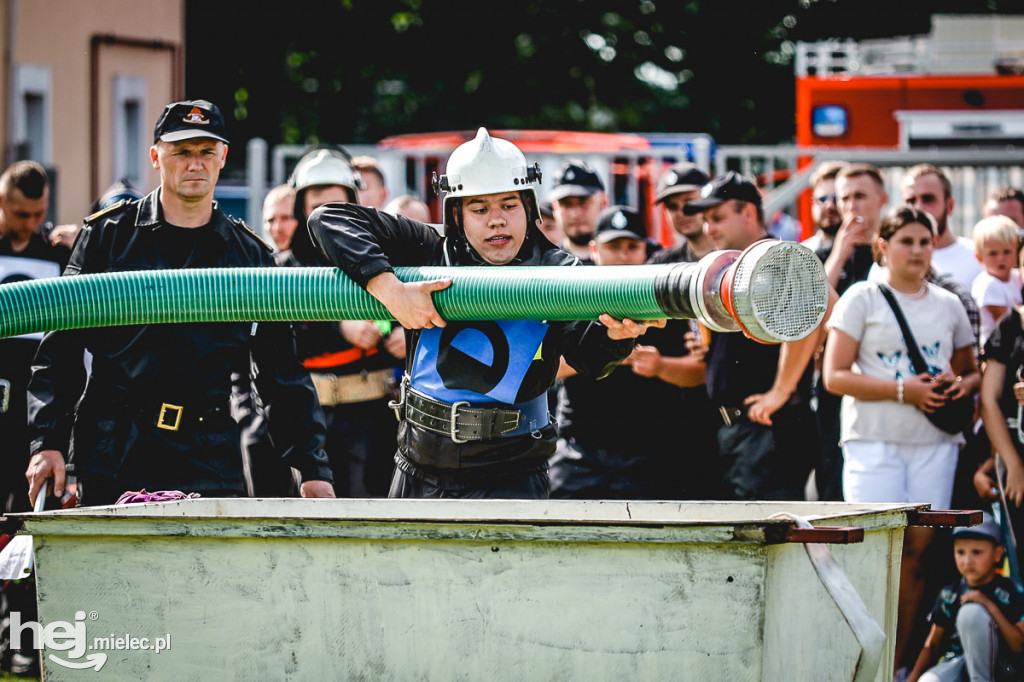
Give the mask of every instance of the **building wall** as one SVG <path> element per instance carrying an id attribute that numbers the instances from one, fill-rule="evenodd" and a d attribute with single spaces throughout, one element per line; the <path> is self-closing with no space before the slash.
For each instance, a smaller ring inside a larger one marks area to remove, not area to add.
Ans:
<path id="1" fill-rule="evenodd" d="M 165 104 L 183 97 L 185 0 L 0 0 L 0 47 L 6 59 L 0 81 L 7 96 L 0 112 L 0 134 L 4 165 L 16 159 L 22 137 L 13 107 L 17 104 L 16 73 L 25 65 L 39 65 L 50 70 L 49 115 L 45 133 L 49 140 L 47 158 L 35 158 L 57 174 L 54 223 L 80 222 L 94 202 L 115 179 L 114 144 L 114 76 L 131 77 L 140 85 L 140 139 L 151 144 L 152 126 Z M 143 172 L 138 187 L 145 192 L 159 184 L 146 156 L 139 165 Z"/>

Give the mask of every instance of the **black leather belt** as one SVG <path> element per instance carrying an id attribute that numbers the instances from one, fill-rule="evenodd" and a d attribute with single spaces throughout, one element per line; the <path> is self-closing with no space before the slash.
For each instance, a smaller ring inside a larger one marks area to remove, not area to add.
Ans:
<path id="1" fill-rule="evenodd" d="M 175 400 L 160 402 L 147 397 L 134 396 L 124 391 L 94 389 L 85 393 L 87 399 L 120 407 L 133 414 L 141 421 L 166 431 L 188 431 L 205 430 L 219 423 L 217 419 L 230 415 L 229 396 L 194 397 L 187 401 Z"/>
<path id="2" fill-rule="evenodd" d="M 726 426 L 731 426 L 742 422 L 749 421 L 749 406 L 744 405 L 740 407 L 719 406 L 718 409 L 722 418 L 723 422 Z M 805 401 L 799 394 L 794 392 L 787 401 L 780 409 L 791 406 L 801 404 Z"/>
<path id="3" fill-rule="evenodd" d="M 436 434 L 448 436 L 456 443 L 497 438 L 515 430 L 521 422 L 522 414 L 519 410 L 492 408 L 470 407 L 470 403 L 463 401 L 452 403 L 436 400 L 408 387 L 403 383 L 401 401 L 388 404 L 395 410 L 399 420 L 404 416 L 408 421 Z"/>
<path id="4" fill-rule="evenodd" d="M 214 423 L 215 417 L 229 414 L 229 407 L 220 407 L 190 408 L 169 403 L 162 403 L 158 408 L 136 411 L 140 416 L 152 423 L 159 429 L 170 431 L 176 431 L 197 430 Z"/>

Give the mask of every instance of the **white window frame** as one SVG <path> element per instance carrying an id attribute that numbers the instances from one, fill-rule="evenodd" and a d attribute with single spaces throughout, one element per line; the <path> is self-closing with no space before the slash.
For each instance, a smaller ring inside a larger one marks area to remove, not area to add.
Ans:
<path id="1" fill-rule="evenodd" d="M 926 146 L 929 141 L 941 142 L 947 140 L 956 140 L 964 145 L 976 144 L 985 145 L 1003 144 L 1002 140 L 1016 140 L 1024 138 L 1024 110 L 952 110 L 946 111 L 924 110 L 899 110 L 893 113 L 899 124 L 899 149 L 904 150 Z"/>
<path id="2" fill-rule="evenodd" d="M 144 185 L 144 160 L 148 148 L 143 117 L 146 100 L 146 80 L 143 76 L 128 74 L 115 74 L 113 81 L 112 138 L 112 182 L 125 178 L 138 188 Z M 127 114 L 128 106 L 134 104 L 140 119 L 131 126 Z"/>
<path id="3" fill-rule="evenodd" d="M 12 141 L 15 146 L 28 142 L 38 142 L 38 149 L 32 149 L 30 155 L 32 159 L 47 167 L 52 166 L 53 143 L 52 108 L 52 80 L 51 67 L 47 65 L 26 63 L 14 65 L 13 74 Z M 38 97 L 42 104 L 41 120 L 37 121 L 40 140 L 29 140 L 30 129 L 35 127 L 29 116 L 25 100 L 30 96 Z"/>

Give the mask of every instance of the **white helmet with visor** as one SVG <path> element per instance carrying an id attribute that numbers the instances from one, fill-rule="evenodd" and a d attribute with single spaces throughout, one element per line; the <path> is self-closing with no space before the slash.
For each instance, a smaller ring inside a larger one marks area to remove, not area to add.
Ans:
<path id="1" fill-rule="evenodd" d="M 298 161 L 289 181 L 296 192 L 315 186 L 335 185 L 345 187 L 353 203 L 357 200 L 357 190 L 364 188 L 363 181 L 344 153 L 330 149 L 322 148 L 307 153 Z"/>
<path id="2" fill-rule="evenodd" d="M 534 185 L 541 183 L 541 172 L 538 163 L 528 166 L 524 155 L 520 149 L 507 140 L 491 137 L 486 129 L 481 127 L 474 139 L 462 144 L 454 150 L 448 160 L 445 174 L 439 179 L 434 174 L 433 183 L 436 193 L 445 192 L 443 207 L 445 225 L 449 224 L 452 217 L 451 207 L 454 201 L 463 197 L 493 194 L 513 191 L 526 192 L 532 197 L 530 213 L 538 213 L 537 195 Z M 540 215 L 530 215 L 531 222 Z"/>

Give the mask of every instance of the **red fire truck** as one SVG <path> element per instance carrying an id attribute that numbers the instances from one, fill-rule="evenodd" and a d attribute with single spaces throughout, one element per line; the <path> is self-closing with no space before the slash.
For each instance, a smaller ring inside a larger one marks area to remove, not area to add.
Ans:
<path id="1" fill-rule="evenodd" d="M 1003 149 L 1024 147 L 1024 74 L 992 74 L 972 75 L 935 75 L 931 74 L 811 76 L 797 78 L 796 87 L 796 140 L 799 147 L 889 148 L 896 150 L 945 149 Z M 810 223 L 809 193 L 798 204 L 800 223 L 808 227 Z"/>

